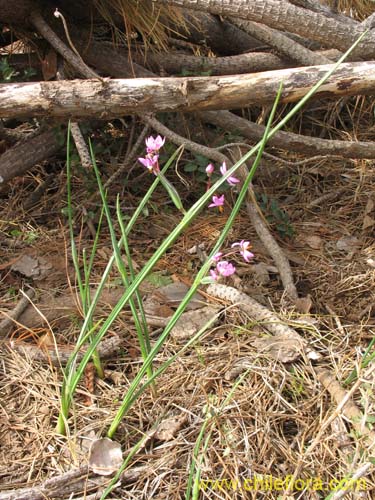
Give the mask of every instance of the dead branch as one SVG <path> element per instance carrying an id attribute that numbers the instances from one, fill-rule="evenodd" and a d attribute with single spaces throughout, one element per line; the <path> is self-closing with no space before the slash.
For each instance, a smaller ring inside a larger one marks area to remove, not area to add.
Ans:
<path id="1" fill-rule="evenodd" d="M 268 27 L 262 24 L 231 17 L 230 20 L 234 25 L 251 35 L 262 41 L 273 48 L 277 50 L 278 53 L 304 66 L 314 65 L 329 64 L 331 61 L 323 55 L 312 51 L 293 40 L 277 30 Z"/>
<path id="2" fill-rule="evenodd" d="M 271 333 L 274 335 L 281 335 L 290 334 L 290 337 L 298 341 L 300 347 L 305 346 L 306 342 L 300 335 L 287 325 L 275 314 L 257 302 L 256 300 L 232 287 L 214 283 L 216 284 L 209 285 L 206 293 L 220 299 L 227 300 L 233 304 L 238 304 L 243 311 L 248 313 L 250 317 L 254 318 L 258 322 Z"/>
<path id="3" fill-rule="evenodd" d="M 367 475 L 374 466 L 375 465 L 371 462 L 365 462 L 365 463 L 355 470 L 355 472 L 350 474 L 350 480 L 353 484 L 357 484 L 355 482 L 361 478 Z M 338 500 L 345 497 L 346 496 L 350 493 L 350 489 L 348 488 L 343 487 L 343 489 L 337 490 L 333 495 L 330 500 Z"/>
<path id="4" fill-rule="evenodd" d="M 31 289 L 26 292 L 22 298 L 15 307 L 0 323 L 0 337 L 6 336 L 8 334 L 14 323 L 14 321 L 18 320 L 19 316 L 24 312 L 30 303 L 29 299 L 33 298 L 35 294 L 34 290 Z"/>
<path id="5" fill-rule="evenodd" d="M 81 130 L 79 124 L 72 121 L 70 130 L 79 156 L 81 161 L 82 166 L 87 169 L 92 168 L 92 162 L 90 154 Z M 65 78 L 64 70 L 60 67 L 57 73 L 57 79 L 60 81 Z"/>
<path id="6" fill-rule="evenodd" d="M 122 80 L 75 80 L 56 82 L 41 82 L 6 84 L 0 85 L 0 117 L 51 116 L 62 118 L 73 118 L 96 117 L 107 119 L 121 116 L 125 114 L 161 111 L 188 111 L 247 107 L 253 104 L 261 104 L 272 103 L 278 90 L 280 80 L 284 83 L 281 102 L 294 102 L 300 100 L 308 91 L 332 66 L 326 65 L 303 68 L 296 68 L 253 74 L 217 77 L 165 78 Z M 369 62 L 343 64 L 317 92 L 316 97 L 335 97 L 343 95 L 366 95 L 375 92 L 375 63 Z"/>
<path id="7" fill-rule="evenodd" d="M 81 75 L 87 78 L 97 78 L 96 73 L 87 66 L 82 59 L 66 46 L 55 33 L 45 21 L 41 14 L 37 11 L 31 12 L 31 14 L 29 19 L 38 32 L 43 36 L 60 55 L 76 69 L 79 69 Z"/>
<path id="8" fill-rule="evenodd" d="M 322 13 L 310 11 L 287 2 L 281 2 L 277 0 L 236 0 L 236 2 L 228 2 L 224 0 L 155 0 L 155 4 L 160 4 L 181 7 L 195 11 L 203 11 L 218 15 L 230 16 L 262 23 L 272 28 L 298 34 L 305 37 L 308 32 L 308 38 L 345 52 L 359 37 L 364 32 L 363 27 L 342 21 L 332 17 L 328 17 Z M 375 56 L 375 33 L 370 32 L 352 54 L 352 58 L 371 58 Z"/>
<path id="9" fill-rule="evenodd" d="M 375 144 L 372 142 L 360 142 L 320 139 L 287 132 L 279 131 L 267 142 L 268 145 L 276 148 L 307 155 L 338 155 L 347 158 L 375 158 Z M 264 126 L 256 124 L 238 116 L 228 111 L 207 111 L 205 112 L 200 112 L 199 116 L 202 121 L 213 124 L 233 133 L 238 133 L 250 140 L 257 142 L 263 137 L 265 130 Z"/>
<path id="10" fill-rule="evenodd" d="M 305 352 L 315 359 L 319 359 L 320 355 L 312 348 L 308 344 L 306 340 L 302 337 L 292 328 L 286 324 L 274 313 L 270 311 L 265 307 L 260 304 L 254 299 L 246 294 L 239 291 L 235 288 L 216 283 L 211 285 L 207 289 L 207 293 L 214 297 L 229 301 L 230 303 L 235 304 L 257 322 L 260 326 L 264 328 L 273 335 L 288 342 L 288 353 L 283 352 L 283 348 L 281 345 L 279 355 L 282 359 L 284 355 L 292 360 Z"/>
<path id="11" fill-rule="evenodd" d="M 366 424 L 366 419 L 364 419 L 361 411 L 351 398 L 347 398 L 348 394 L 341 386 L 334 375 L 329 370 L 319 367 L 315 368 L 319 380 L 324 387 L 339 406 L 344 400 L 346 402 L 342 409 L 342 413 L 348 418 L 359 436 L 363 436 L 369 446 L 373 446 L 375 442 L 375 432 L 369 429 Z"/>
<path id="12" fill-rule="evenodd" d="M 0 124 L 0 139 L 6 141 L 9 145 L 13 145 L 21 141 L 29 140 L 39 134 L 40 134 L 40 129 L 31 129 L 31 131 L 25 131 L 22 126 L 18 129 L 14 129 L 6 128 L 1 121 Z"/>
<path id="13" fill-rule="evenodd" d="M 11 350 L 16 351 L 23 355 L 26 359 L 39 361 L 59 367 L 66 365 L 75 347 L 58 346 L 57 350 L 52 347 L 52 346 L 47 349 L 46 347 L 41 348 L 35 345 L 23 342 L 12 341 L 12 342 L 5 345 Z M 99 344 L 97 350 L 100 357 L 104 359 L 109 358 L 118 352 L 124 343 L 123 339 L 116 335 L 107 339 L 103 339 Z M 77 354 L 77 362 L 81 361 L 85 353 L 87 346 Z"/>
<path id="14" fill-rule="evenodd" d="M 172 142 L 178 145 L 183 145 L 187 149 L 194 152 L 202 155 L 214 161 L 221 163 L 224 161 L 229 164 L 228 159 L 225 155 L 217 150 L 197 143 L 193 141 L 189 140 L 184 137 L 179 135 L 161 123 L 160 121 L 153 117 L 146 115 L 143 119 L 146 123 L 155 129 L 156 131 L 165 136 Z"/>
<path id="15" fill-rule="evenodd" d="M 22 142 L 14 146 L 1 155 L 0 170 L 0 185 L 19 175 L 21 175 L 36 164 L 43 161 L 59 151 L 62 146 L 58 139 L 58 133 L 54 130 L 48 130 Z"/>
<path id="16" fill-rule="evenodd" d="M 224 19 L 206 12 L 198 11 L 192 12 L 187 9 L 181 9 L 185 20 L 185 24 L 189 30 L 184 29 L 184 27 L 178 26 L 178 33 L 186 39 L 197 44 L 208 45 L 215 53 L 226 55 L 235 55 L 254 50 L 260 50 L 263 44 L 236 27 Z"/>
<path id="17" fill-rule="evenodd" d="M 285 291 L 289 297 L 295 301 L 298 299 L 298 294 L 293 278 L 293 274 L 288 260 L 274 238 L 259 214 L 257 209 L 252 202 L 248 201 L 246 204 L 246 208 L 250 218 L 259 238 L 265 246 L 272 258 L 279 272 L 281 281 L 282 281 Z"/>
<path id="18" fill-rule="evenodd" d="M 183 71 L 189 71 L 197 73 L 208 72 L 212 75 L 226 75 L 246 73 L 254 73 L 291 67 L 293 63 L 288 63 L 276 55 L 265 52 L 247 53 L 233 56 L 219 57 L 210 57 L 189 55 L 183 53 L 171 52 L 166 58 L 165 54 L 153 53 L 147 54 L 146 63 L 153 71 L 159 74 L 161 70 L 169 74 L 177 74 Z M 134 54 L 134 59 L 141 63 L 145 56 Z"/>
<path id="19" fill-rule="evenodd" d="M 255 196 L 251 185 L 250 183 L 247 194 L 246 207 L 251 222 L 260 240 L 272 258 L 279 272 L 280 277 L 286 293 L 296 304 L 298 297 L 297 290 L 293 278 L 293 274 L 288 259 L 268 228 L 264 218 L 256 204 Z M 237 176 L 244 182 L 249 173 L 246 164 L 243 164 L 237 171 Z M 242 156 L 242 151 L 238 148 L 232 152 L 233 158 L 238 161 Z"/>
<path id="20" fill-rule="evenodd" d="M 346 16 L 338 12 L 332 10 L 332 8 L 327 5 L 322 4 L 317 0 L 288 0 L 293 4 L 304 8 L 314 12 L 320 13 L 327 17 L 330 17 L 339 21 L 343 23 L 351 24 L 358 27 L 359 23 L 354 19 Z"/>
<path id="21" fill-rule="evenodd" d="M 79 468 L 49 479 L 38 486 L 9 491 L 0 493 L 0 500 L 44 500 L 47 498 L 70 498 L 72 494 L 78 494 L 82 492 L 95 491 L 99 488 L 108 485 L 108 478 L 103 476 L 97 476 L 90 472 L 88 466 L 83 466 Z M 134 467 L 123 472 L 120 478 L 121 484 L 127 484 L 137 480 L 142 473 L 149 473 L 150 467 L 148 465 L 144 466 Z"/>
<path id="22" fill-rule="evenodd" d="M 84 56 L 85 61 L 106 75 L 118 78 L 147 77 L 153 76 L 151 72 L 139 64 L 135 62 L 130 63 L 128 54 L 124 54 L 114 48 L 113 45 L 108 43 L 92 41 L 85 51 Z M 73 37 L 78 48 L 82 44 L 81 37 Z"/>

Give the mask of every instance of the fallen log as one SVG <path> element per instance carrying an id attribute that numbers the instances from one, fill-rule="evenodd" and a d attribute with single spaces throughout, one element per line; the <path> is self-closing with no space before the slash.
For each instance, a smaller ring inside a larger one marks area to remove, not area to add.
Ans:
<path id="1" fill-rule="evenodd" d="M 312 40 L 318 41 L 325 45 L 345 52 L 360 36 L 365 30 L 363 26 L 350 20 L 343 22 L 343 16 L 337 17 L 329 17 L 319 12 L 315 12 L 293 5 L 289 2 L 274 0 L 238 0 L 234 1 L 218 0 L 154 0 L 155 5 L 168 5 L 172 7 L 181 7 L 193 11 L 201 11 L 222 16 L 229 16 L 261 23 L 277 30 L 294 33 L 303 37 L 307 36 Z M 375 33 L 371 30 L 351 55 L 351 57 L 371 59 L 375 56 Z"/>
<path id="2" fill-rule="evenodd" d="M 50 129 L 23 141 L 10 148 L 1 155 L 0 170 L 0 185 L 7 182 L 11 179 L 24 173 L 36 164 L 41 162 L 58 152 L 61 148 L 62 144 L 59 140 L 58 134 L 56 130 Z"/>
<path id="3" fill-rule="evenodd" d="M 280 101 L 284 103 L 298 101 L 331 69 L 333 65 L 322 65 L 242 75 L 210 77 L 109 79 L 72 80 L 68 81 L 16 83 L 0 85 L 0 118 L 40 117 L 44 116 L 68 119 L 93 118 L 108 119 L 134 113 L 178 111 L 187 111 L 240 108 L 255 105 L 273 103 L 281 81 L 283 89 Z M 315 94 L 315 98 L 357 95 L 368 95 L 375 92 L 375 62 L 360 62 L 358 63 L 344 63 Z"/>

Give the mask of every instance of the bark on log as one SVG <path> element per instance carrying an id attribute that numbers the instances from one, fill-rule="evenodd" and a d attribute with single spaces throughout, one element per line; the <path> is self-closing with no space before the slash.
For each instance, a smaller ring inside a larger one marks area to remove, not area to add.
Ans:
<path id="1" fill-rule="evenodd" d="M 191 11 L 182 9 L 182 12 L 188 28 L 188 32 L 179 26 L 174 27 L 177 32 L 186 39 L 198 44 L 203 44 L 208 46 L 215 52 L 222 55 L 236 55 L 240 53 L 259 49 L 263 44 L 246 33 L 234 26 L 226 20 L 205 12 L 194 12 L 192 15 Z"/>
<path id="2" fill-rule="evenodd" d="M 356 26 L 349 22 L 345 23 L 331 17 L 327 17 L 321 13 L 313 12 L 284 1 L 276 0 L 237 0 L 233 1 L 223 0 L 154 0 L 155 4 L 175 6 L 196 11 L 202 11 L 225 16 L 232 16 L 257 22 L 282 31 L 287 31 L 304 36 L 308 35 L 310 39 L 322 42 L 324 44 L 345 52 L 359 37 L 365 30 L 360 25 Z M 375 57 L 375 33 L 370 32 L 355 50 L 356 59 Z"/>
<path id="3" fill-rule="evenodd" d="M 286 68 L 294 66 L 292 62 L 289 63 L 275 55 L 267 52 L 247 53 L 233 56 L 217 57 L 196 56 L 177 52 L 173 52 L 166 55 L 162 53 L 148 54 L 146 58 L 140 54 L 134 54 L 134 60 L 145 63 L 157 74 L 162 70 L 169 74 L 178 74 L 184 71 L 190 71 L 198 74 L 204 72 L 209 72 L 210 76 L 254 73 Z"/>
<path id="4" fill-rule="evenodd" d="M 53 130 L 49 130 L 22 142 L 7 150 L 0 158 L 0 185 L 17 176 L 22 174 L 39 162 L 44 160 L 58 151 L 63 146 L 59 142 L 56 132 Z"/>
<path id="5" fill-rule="evenodd" d="M 252 74 L 218 77 L 160 78 L 117 80 L 77 80 L 53 82 L 22 83 L 4 84 L 0 85 L 0 118 L 15 118 L 31 116 L 46 116 L 66 119 L 93 118 L 108 119 L 134 113 L 242 108 L 252 105 L 272 103 L 279 88 L 279 82 L 283 82 L 282 102 L 295 102 L 302 98 L 314 84 L 318 82 L 333 66 L 325 65 Z M 317 92 L 315 97 L 331 97 L 355 95 L 367 95 L 375 92 L 375 63 L 371 62 L 343 64 Z"/>
<path id="6" fill-rule="evenodd" d="M 256 37 L 260 40 L 270 46 L 280 54 L 287 58 L 296 62 L 303 66 L 313 65 L 330 64 L 332 61 L 321 55 L 305 47 L 279 31 L 268 27 L 262 24 L 251 21 L 231 17 L 230 20 L 233 24 L 247 33 Z"/>
<path id="7" fill-rule="evenodd" d="M 347 158 L 360 158 L 375 159 L 375 146 L 374 142 L 331 140 L 324 139 L 306 136 L 289 132 L 279 131 L 267 142 L 268 145 L 283 150 L 300 153 L 306 156 L 313 155 L 338 155 Z M 265 126 L 251 122 L 228 111 L 207 111 L 198 113 L 198 115 L 203 122 L 213 124 L 230 132 L 240 134 L 252 141 L 257 142 L 263 137 L 265 130 Z"/>
<path id="8" fill-rule="evenodd" d="M 337 20 L 341 22 L 350 24 L 354 26 L 358 26 L 359 22 L 354 19 L 343 14 L 339 12 L 333 11 L 329 5 L 325 5 L 321 4 L 319 0 L 289 0 L 292 4 L 314 12 L 320 13 L 327 17 L 330 17 Z"/>

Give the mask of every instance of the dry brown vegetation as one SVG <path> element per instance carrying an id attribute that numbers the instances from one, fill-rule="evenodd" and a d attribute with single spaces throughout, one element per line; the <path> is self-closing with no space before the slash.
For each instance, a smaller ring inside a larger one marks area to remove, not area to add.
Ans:
<path id="1" fill-rule="evenodd" d="M 145 441 L 123 473 L 119 485 L 107 498 L 146 499 L 185 499 L 190 469 L 200 431 L 207 425 L 195 458 L 202 474 L 198 499 L 328 499 L 330 483 L 354 476 L 361 491 L 341 488 L 329 498 L 374 499 L 375 479 L 373 468 L 375 407 L 373 363 L 360 369 L 362 356 L 374 336 L 375 265 L 374 108 L 371 90 L 363 95 L 321 96 L 307 104 L 267 146 L 247 201 L 231 231 L 229 242 L 251 239 L 255 258 L 249 265 L 237 260 L 238 275 L 224 283 L 251 297 L 279 319 L 281 329 L 289 326 L 294 335 L 281 339 L 288 354 L 269 346 L 278 336 L 244 306 L 246 299 L 232 303 L 201 287 L 207 301 L 221 308 L 220 320 L 158 378 L 156 395 L 148 390 L 138 398 L 121 423 L 115 438 L 121 445 L 124 457 L 141 438 Z M 4 180 L 0 189 L 0 499 L 99 499 L 110 479 L 95 474 L 88 465 L 89 447 L 95 438 L 104 437 L 129 386 L 143 362 L 130 312 L 126 307 L 108 333 L 109 343 L 102 345 L 106 377 L 100 380 L 89 365 L 74 399 L 66 437 L 55 433 L 62 379 L 61 365 L 73 349 L 82 320 L 66 219 L 65 121 L 19 113 L 0 121 L 0 174 Z M 30 65 L 35 69 L 34 82 L 52 80 L 57 87 L 62 79 L 116 78 L 180 76 L 192 83 L 192 73 L 206 77 L 303 67 L 303 57 L 327 58 L 334 63 L 346 44 L 338 35 L 325 43 L 311 32 L 309 44 L 280 25 L 279 34 L 308 47 L 310 54 L 299 52 L 295 60 L 251 34 L 226 11 L 226 19 L 211 15 L 221 2 L 214 0 L 206 14 L 169 7 L 191 2 L 156 1 L 151 5 L 124 0 L 91 2 L 80 18 L 81 2 L 66 2 L 64 13 L 71 39 L 67 40 L 60 20 L 54 20 L 51 3 L 15 0 L 13 10 L 0 0 L 1 60 L 10 52 L 9 65 L 18 71 L 0 90 L 8 93 Z M 74 229 L 79 250 L 91 248 L 102 206 L 84 142 L 91 137 L 112 210 L 119 193 L 123 212 L 131 214 L 153 179 L 136 161 L 143 153 L 144 136 L 157 133 L 167 136 L 166 158 L 173 144 L 186 146 L 176 170 L 168 174 L 188 209 L 206 189 L 203 180 L 187 166 L 203 156 L 208 161 L 233 163 L 262 136 L 274 95 L 247 108 L 194 113 L 136 114 L 115 119 L 97 113 L 94 121 L 83 121 L 74 110 L 73 137 L 79 153 L 73 153 Z M 229 193 L 224 213 L 202 212 L 158 263 L 154 275 L 190 285 L 201 260 L 189 249 L 203 243 L 206 251 L 213 247 L 236 198 Z M 134 266 L 140 270 L 180 217 L 163 190 L 158 189 L 147 211 L 143 213 L 129 239 Z M 373 12 L 373 2 L 294 0 L 281 2 L 335 20 L 355 32 Z M 91 283 L 94 290 L 112 253 L 109 231 L 103 227 Z M 96 321 L 106 317 L 122 292 L 118 271 L 111 271 L 111 284 L 95 316 Z M 172 333 L 155 359 L 156 368 L 180 350 L 186 338 Z M 159 321 L 150 322 L 153 343 L 174 307 L 162 300 L 159 305 Z M 58 34 L 67 59 L 61 58 L 45 27 Z M 145 280 L 140 289 L 149 298 L 160 286 Z M 284 103 L 278 107 L 277 119 L 281 119 L 292 105 Z M 293 489 L 274 481 L 299 478 Z M 359 64 L 371 64 L 370 41 L 367 54 Z M 357 379 L 344 383 L 355 368 L 359 373 Z M 275 28 L 265 17 L 263 29 Z M 267 228 L 273 237 L 271 244 L 264 235 Z M 348 64 L 362 60 L 360 51 Z M 249 14 L 246 22 L 261 22 Z"/>

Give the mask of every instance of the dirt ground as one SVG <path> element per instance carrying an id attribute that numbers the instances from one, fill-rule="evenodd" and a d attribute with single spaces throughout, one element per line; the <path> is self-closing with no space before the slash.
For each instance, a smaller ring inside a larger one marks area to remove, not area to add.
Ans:
<path id="1" fill-rule="evenodd" d="M 107 498 L 146 499 L 184 499 L 194 452 L 201 469 L 199 499 L 281 498 L 288 477 L 295 475 L 294 487 L 288 492 L 289 498 L 325 499 L 338 482 L 359 472 L 373 454 L 372 426 L 375 421 L 374 373 L 371 364 L 360 372 L 360 381 L 349 395 L 362 413 L 359 421 L 344 414 L 342 397 L 332 381 L 338 381 L 346 392 L 354 387 L 343 382 L 360 363 L 361 357 L 374 336 L 375 262 L 374 227 L 375 223 L 374 162 L 322 157 L 309 161 L 267 149 L 281 160 L 266 158 L 254 181 L 259 204 L 276 239 L 290 261 L 300 297 L 307 297 L 304 311 L 298 310 L 285 296 L 276 268 L 257 236 L 244 208 L 227 241 L 251 240 L 255 257 L 249 265 L 237 260 L 238 276 L 225 282 L 254 298 L 296 329 L 320 355 L 318 361 L 303 355 L 291 363 L 278 361 L 255 345 L 253 340 L 263 335 L 261 326 L 237 307 L 211 297 L 210 301 L 223 307 L 220 322 L 174 362 L 156 381 L 157 394 L 146 391 L 135 403 L 122 422 L 115 436 L 125 454 L 144 436 L 145 442 L 131 461 L 121 486 Z M 68 436 L 62 437 L 55 433 L 63 371 L 49 360 L 39 361 L 14 347 L 22 341 L 40 350 L 53 339 L 60 351 L 72 348 L 82 320 L 77 308 L 76 314 L 61 315 L 26 328 L 20 323 L 5 336 L 0 345 L 0 490 L 5 494 L 7 490 L 37 486 L 49 479 L 87 465 L 88 449 L 94 437 L 104 437 L 124 395 L 142 362 L 130 313 L 126 308 L 108 333 L 122 338 L 122 348 L 105 361 L 105 378 L 101 380 L 87 373 L 79 386 L 70 415 Z M 66 178 L 63 158 L 12 181 L 9 193 L 0 194 L 1 219 L 0 224 L 1 263 L 0 310 L 7 315 L 22 298 L 18 290 L 33 288 L 35 308 L 44 296 L 77 298 L 66 217 Z M 203 211 L 157 265 L 158 276 L 189 284 L 200 264 L 198 257 L 187 250 L 203 243 L 210 250 L 230 210 L 230 202 L 222 214 Z M 162 190 L 158 190 L 147 213 L 143 214 L 130 238 L 134 263 L 139 270 L 179 218 Z M 92 229 L 97 224 L 99 202 L 94 188 L 77 168 L 74 175 L 75 230 L 79 249 L 92 246 Z M 112 209 L 119 191 L 124 212 L 135 207 L 150 179 L 136 166 L 127 181 L 120 179 L 108 195 Z M 366 471 L 357 482 L 348 483 L 346 499 L 375 498 L 375 475 Z M 101 236 L 92 281 L 94 289 L 112 252 L 106 227 Z M 173 336 L 168 339 L 156 358 L 155 368 L 180 350 L 182 344 Z M 182 173 L 191 183 L 189 189 L 171 174 L 188 207 L 202 184 Z M 89 482 L 73 496 L 65 492 L 52 498 L 95 498 L 96 487 Z M 30 196 L 50 176 L 49 183 L 36 204 L 30 205 Z M 319 380 L 317 368 L 327 369 L 331 377 L 331 391 Z M 193 450 L 205 421 L 205 433 L 199 449 Z M 121 289 L 117 272 L 111 272 L 111 285 Z M 103 305 L 94 319 L 105 317 L 110 307 Z M 109 175 L 114 167 L 102 161 L 103 175 Z M 162 422 L 171 432 L 153 434 Z M 246 372 L 244 379 L 235 387 L 236 380 Z M 149 282 L 143 290 L 144 294 L 152 288 Z M 371 141 L 371 132 L 361 131 Z M 29 260 L 16 267 L 26 255 Z M 155 327 L 154 341 L 160 330 Z"/>

